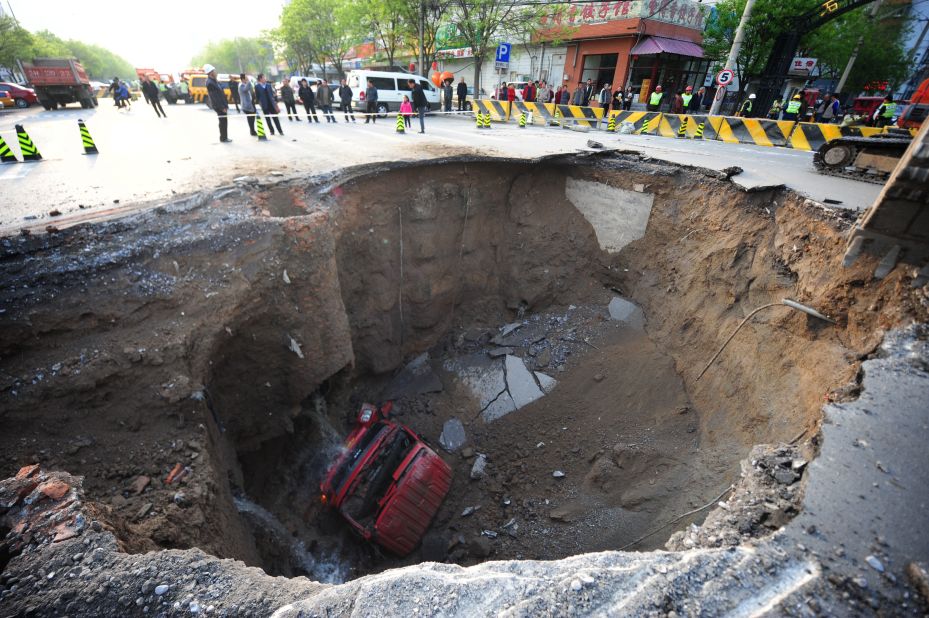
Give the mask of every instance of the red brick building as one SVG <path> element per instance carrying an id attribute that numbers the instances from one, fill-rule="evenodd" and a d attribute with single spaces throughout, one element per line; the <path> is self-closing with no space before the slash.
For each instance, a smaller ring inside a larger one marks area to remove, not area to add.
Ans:
<path id="1" fill-rule="evenodd" d="M 570 5 L 561 13 L 549 17 L 545 20 L 567 45 L 563 81 L 573 90 L 577 83 L 592 79 L 596 92 L 607 82 L 613 87 L 631 85 L 635 91 L 651 91 L 658 83 L 668 92 L 682 90 L 688 84 L 697 88 L 703 85 L 710 62 L 703 59 L 702 34 L 708 7 L 691 0 L 628 0 Z"/>

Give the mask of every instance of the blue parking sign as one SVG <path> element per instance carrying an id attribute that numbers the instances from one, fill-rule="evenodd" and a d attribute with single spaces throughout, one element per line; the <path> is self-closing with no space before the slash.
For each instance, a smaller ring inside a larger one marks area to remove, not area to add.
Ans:
<path id="1" fill-rule="evenodd" d="M 511 46 L 509 43 L 499 43 L 497 48 L 495 62 L 509 63 L 510 55 Z"/>

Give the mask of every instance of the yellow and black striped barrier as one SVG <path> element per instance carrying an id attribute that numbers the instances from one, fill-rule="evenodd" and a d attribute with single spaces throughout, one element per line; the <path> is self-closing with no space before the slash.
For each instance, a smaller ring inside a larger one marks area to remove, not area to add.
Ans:
<path id="1" fill-rule="evenodd" d="M 516 101 L 512 104 L 517 113 L 522 113 L 531 114 L 532 120 L 532 124 L 537 124 L 545 126 L 554 120 L 554 106 L 549 104 L 545 104 L 533 102 L 526 103 L 521 101 Z"/>
<path id="2" fill-rule="evenodd" d="M 508 122 L 510 113 L 510 103 L 498 101 L 494 99 L 481 99 L 474 102 L 478 109 L 477 111 L 490 116 L 491 121 L 500 122 Z"/>
<path id="3" fill-rule="evenodd" d="M 560 114 L 563 118 L 562 122 L 571 121 L 580 126 L 597 127 L 600 121 L 603 117 L 604 111 L 602 108 L 596 108 L 571 105 L 557 105 Z M 551 105 L 554 111 L 555 104 L 546 104 L 546 106 Z"/>

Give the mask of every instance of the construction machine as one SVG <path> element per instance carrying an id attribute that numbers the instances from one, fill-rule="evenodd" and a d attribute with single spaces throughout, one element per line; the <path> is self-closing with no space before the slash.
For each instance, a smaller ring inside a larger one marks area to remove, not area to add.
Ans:
<path id="1" fill-rule="evenodd" d="M 929 80 L 925 80 L 898 116 L 895 127 L 885 127 L 882 133 L 867 136 L 859 135 L 844 136 L 833 140 L 820 147 L 814 157 L 814 166 L 822 173 L 881 184 L 886 181 L 897 165 L 912 141 L 912 133 L 922 125 L 929 111 Z"/>

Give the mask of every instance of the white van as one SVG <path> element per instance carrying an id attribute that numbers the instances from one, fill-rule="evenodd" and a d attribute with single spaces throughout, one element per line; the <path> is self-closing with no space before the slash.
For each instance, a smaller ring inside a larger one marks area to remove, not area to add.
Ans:
<path id="1" fill-rule="evenodd" d="M 347 78 L 347 83 L 353 90 L 353 103 L 356 111 L 365 111 L 364 93 L 369 79 L 373 82 L 374 87 L 378 89 L 378 113 L 383 117 L 389 112 L 398 111 L 404 95 L 410 96 L 411 89 L 408 80 L 414 79 L 420 82 L 431 110 L 436 110 L 440 108 L 440 92 L 427 78 L 409 73 L 393 72 L 370 71 L 361 69 L 349 71 Z"/>

